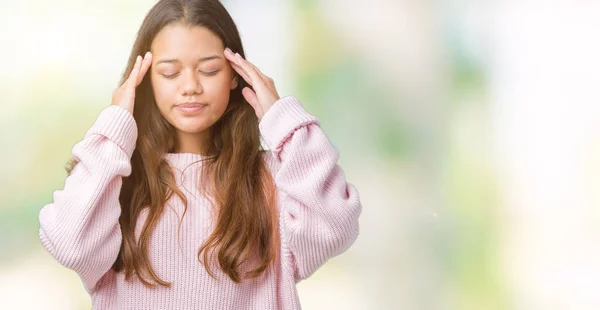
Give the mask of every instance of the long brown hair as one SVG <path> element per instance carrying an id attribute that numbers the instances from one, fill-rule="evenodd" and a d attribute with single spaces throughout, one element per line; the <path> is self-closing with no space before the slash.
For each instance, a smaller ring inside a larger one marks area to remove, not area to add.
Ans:
<path id="1" fill-rule="evenodd" d="M 203 263 L 211 276 L 215 277 L 209 265 L 217 257 L 220 268 L 237 284 L 246 279 L 260 277 L 278 254 L 279 237 L 275 185 L 261 151 L 257 116 L 252 107 L 245 101 L 241 91 L 247 84 L 238 76 L 238 87 L 231 91 L 229 104 L 223 115 L 211 128 L 211 141 L 202 165 L 201 179 L 212 181 L 201 185 L 200 191 L 211 194 L 218 209 L 215 229 L 198 251 L 198 260 L 203 256 Z M 112 268 L 117 272 L 124 271 L 127 280 L 135 274 L 145 286 L 154 287 L 156 283 L 167 287 L 172 284 L 160 279 L 154 271 L 148 258 L 149 239 L 165 208 L 165 203 L 174 193 L 182 200 L 187 212 L 187 200 L 178 187 L 165 155 L 178 149 L 175 129 L 161 114 L 156 105 L 149 75 L 146 75 L 136 90 L 134 111 L 133 116 L 138 127 L 138 138 L 131 160 L 132 174 L 124 178 L 120 195 L 121 213 L 119 221 L 123 239 L 120 252 Z M 244 56 L 244 51 L 237 28 L 232 18 L 218 0 L 161 0 L 149 11 L 140 28 L 120 83 L 123 84 L 133 67 L 137 55 L 142 55 L 149 50 L 156 35 L 165 26 L 176 23 L 188 26 L 199 26 L 208 28 L 221 39 L 224 45 Z M 148 217 L 136 242 L 135 227 L 139 215 L 144 208 L 149 208 Z M 239 267 L 246 262 L 254 262 L 253 269 L 242 275 Z M 73 160 L 67 169 L 69 173 L 77 162 Z"/>

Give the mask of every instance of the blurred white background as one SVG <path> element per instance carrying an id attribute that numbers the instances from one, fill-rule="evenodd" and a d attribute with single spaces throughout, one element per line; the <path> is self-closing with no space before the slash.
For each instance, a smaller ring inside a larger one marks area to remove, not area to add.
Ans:
<path id="1" fill-rule="evenodd" d="M 238 25 L 249 60 L 274 79 L 281 95 L 295 95 L 321 120 L 323 128 L 341 153 L 340 163 L 349 182 L 357 186 L 362 199 L 361 235 L 351 250 L 333 259 L 298 287 L 303 309 L 514 309 L 519 310 L 600 309 L 600 260 L 600 38 L 600 3 L 596 1 L 524 1 L 286 0 L 223 1 Z M 109 104 L 140 23 L 155 1 L 0 0 L 0 138 L 2 167 L 0 175 L 0 309 L 90 309 L 91 302 L 76 274 L 58 264 L 42 247 L 37 237 L 39 208 L 51 201 L 52 191 L 62 188 L 71 147 L 81 139 L 100 111 Z"/>

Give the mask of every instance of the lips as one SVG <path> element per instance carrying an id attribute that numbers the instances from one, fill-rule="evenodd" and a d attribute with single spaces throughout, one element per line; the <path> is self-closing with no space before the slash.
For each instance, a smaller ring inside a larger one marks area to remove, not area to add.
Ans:
<path id="1" fill-rule="evenodd" d="M 196 115 L 197 113 L 201 113 L 207 105 L 208 104 L 204 104 L 196 102 L 187 102 L 189 103 L 185 103 L 177 105 L 176 104 L 176 109 L 181 113 L 184 115 L 193 116 L 191 115 Z"/>
<path id="2" fill-rule="evenodd" d="M 200 103 L 196 102 L 191 102 L 193 103 L 185 103 L 177 105 L 178 107 L 183 108 L 199 108 L 207 105 L 205 104 Z"/>

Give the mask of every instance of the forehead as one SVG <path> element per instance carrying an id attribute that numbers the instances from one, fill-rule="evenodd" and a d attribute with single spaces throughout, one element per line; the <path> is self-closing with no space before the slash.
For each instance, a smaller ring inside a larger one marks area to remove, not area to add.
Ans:
<path id="1" fill-rule="evenodd" d="M 220 38 L 207 28 L 198 26 L 184 26 L 180 24 L 170 24 L 161 29 L 151 44 L 151 52 L 155 55 L 161 55 L 181 58 L 205 56 L 209 54 L 219 54 L 223 51 L 224 47 Z"/>

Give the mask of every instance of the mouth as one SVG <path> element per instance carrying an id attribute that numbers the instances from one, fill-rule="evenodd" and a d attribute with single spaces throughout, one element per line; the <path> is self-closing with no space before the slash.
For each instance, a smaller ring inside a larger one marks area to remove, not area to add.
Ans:
<path id="1" fill-rule="evenodd" d="M 185 103 L 176 105 L 176 108 L 185 114 L 186 114 L 196 113 L 201 111 L 208 105 L 196 102 L 188 102 L 190 103 Z"/>

